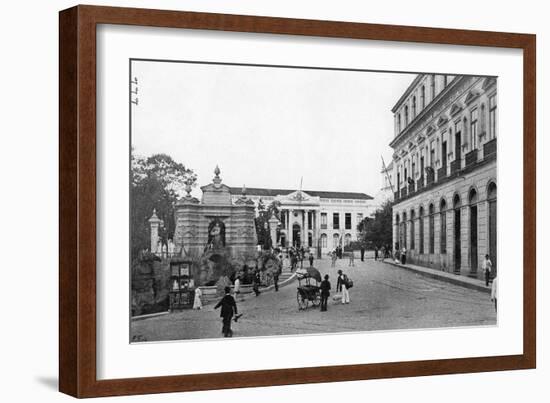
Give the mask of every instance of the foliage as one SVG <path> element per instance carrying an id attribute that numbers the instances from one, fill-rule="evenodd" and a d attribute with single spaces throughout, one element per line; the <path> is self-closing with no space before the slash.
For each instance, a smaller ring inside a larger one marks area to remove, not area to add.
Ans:
<path id="1" fill-rule="evenodd" d="M 263 245 L 265 250 L 273 245 L 278 240 L 271 240 L 269 225 L 269 220 L 273 215 L 280 220 L 280 202 L 274 201 L 266 208 L 261 199 L 257 206 L 258 211 L 258 215 L 255 219 L 255 223 L 257 236 L 258 240 L 258 244 Z M 277 239 L 279 236 L 279 227 L 277 230 Z"/>
<path id="2" fill-rule="evenodd" d="M 367 248 L 380 247 L 384 245 L 392 245 L 392 204 L 390 200 L 381 205 L 383 206 L 375 212 L 373 217 L 366 217 L 359 223 L 358 228 L 361 234 L 361 240 Z"/>
<path id="3" fill-rule="evenodd" d="M 155 208 L 158 218 L 164 221 L 164 226 L 159 229 L 159 237 L 162 243 L 166 244 L 173 236 L 175 228 L 174 213 L 174 203 L 184 195 L 186 182 L 190 182 L 191 186 L 195 185 L 197 177 L 193 170 L 187 168 L 182 164 L 175 161 L 169 156 L 165 154 L 156 154 L 146 158 L 135 155 L 132 151 L 131 168 L 131 190 L 130 194 L 131 204 L 131 233 L 132 257 L 137 257 L 142 250 L 150 248 L 150 226 L 148 221 Z"/>

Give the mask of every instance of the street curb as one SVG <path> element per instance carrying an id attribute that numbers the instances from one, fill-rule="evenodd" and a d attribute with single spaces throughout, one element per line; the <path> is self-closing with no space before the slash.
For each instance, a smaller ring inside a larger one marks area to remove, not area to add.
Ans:
<path id="1" fill-rule="evenodd" d="M 452 275 L 455 277 L 450 277 L 449 273 L 443 272 L 446 275 L 432 271 L 428 271 L 420 270 L 416 268 L 410 266 L 399 264 L 392 262 L 384 262 L 385 263 L 397 267 L 408 270 L 427 277 L 439 280 L 464 287 L 470 289 L 476 290 L 490 294 L 492 289 L 482 284 L 477 284 L 467 281 L 463 280 L 460 275 Z"/>
<path id="2" fill-rule="evenodd" d="M 288 284 L 292 282 L 293 282 L 296 277 L 296 272 L 294 272 L 289 278 L 278 284 L 279 288 L 283 287 Z M 274 285 L 270 285 L 270 286 L 263 288 L 260 289 L 261 292 L 265 291 L 269 291 L 273 289 L 274 289 Z"/>
<path id="3" fill-rule="evenodd" d="M 162 311 L 164 312 L 160 312 L 143 315 L 135 316 L 131 317 L 132 322 L 133 321 L 136 321 L 143 320 L 166 315 L 170 313 L 170 311 Z"/>

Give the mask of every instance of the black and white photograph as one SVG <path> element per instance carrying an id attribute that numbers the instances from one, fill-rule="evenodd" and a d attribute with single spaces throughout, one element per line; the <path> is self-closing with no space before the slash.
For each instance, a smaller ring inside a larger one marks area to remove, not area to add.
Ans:
<path id="1" fill-rule="evenodd" d="M 327 334 L 332 333 L 498 326 L 497 192 L 498 76 L 455 75 L 451 72 L 400 72 L 302 66 L 264 65 L 178 60 L 130 59 L 128 91 L 130 174 L 130 343 L 184 340 Z"/>

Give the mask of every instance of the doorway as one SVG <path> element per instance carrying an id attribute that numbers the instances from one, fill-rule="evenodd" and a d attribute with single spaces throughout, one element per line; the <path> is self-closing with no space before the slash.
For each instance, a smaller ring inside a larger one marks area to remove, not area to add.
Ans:
<path id="1" fill-rule="evenodd" d="M 292 229 L 293 233 L 293 246 L 298 247 L 298 248 L 301 247 L 301 238 L 300 240 L 301 233 L 301 229 L 299 224 L 294 224 Z"/>
<path id="2" fill-rule="evenodd" d="M 470 193 L 469 199 L 470 205 L 470 260 L 471 272 L 476 274 L 478 267 L 478 233 L 477 228 L 478 224 L 477 197 L 477 192 L 472 189 Z"/>
<path id="3" fill-rule="evenodd" d="M 456 194 L 453 200 L 454 214 L 454 271 L 459 273 L 461 265 L 461 205 L 459 196 Z"/>
<path id="4" fill-rule="evenodd" d="M 492 264 L 492 270 L 491 277 L 494 278 L 497 274 L 497 190 L 495 182 L 491 182 L 488 187 L 489 218 L 489 249 L 488 253 L 490 257 Z"/>

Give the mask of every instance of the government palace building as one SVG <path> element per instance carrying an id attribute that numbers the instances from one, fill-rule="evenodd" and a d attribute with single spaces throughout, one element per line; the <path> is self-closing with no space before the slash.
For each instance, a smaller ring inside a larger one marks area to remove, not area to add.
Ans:
<path id="1" fill-rule="evenodd" d="M 276 189 L 256 188 L 246 188 L 246 196 L 257 205 L 261 201 L 266 207 L 274 201 L 279 202 L 281 214 L 280 231 L 281 235 L 280 244 L 286 246 L 320 247 L 322 253 L 328 252 L 340 245 L 344 246 L 358 239 L 357 225 L 366 217 L 371 215 L 375 209 L 372 197 L 364 193 Z M 230 191 L 234 203 L 242 196 L 243 189 L 231 187 Z"/>
<path id="2" fill-rule="evenodd" d="M 393 149 L 393 189 L 394 193 L 393 216 L 393 238 L 396 249 L 406 249 L 407 263 L 428 267 L 466 276 L 482 278 L 484 256 L 488 254 L 493 264 L 493 277 L 496 273 L 497 256 L 497 78 L 487 77 L 419 74 L 402 95 L 393 108 L 395 133 L 390 145 Z"/>

